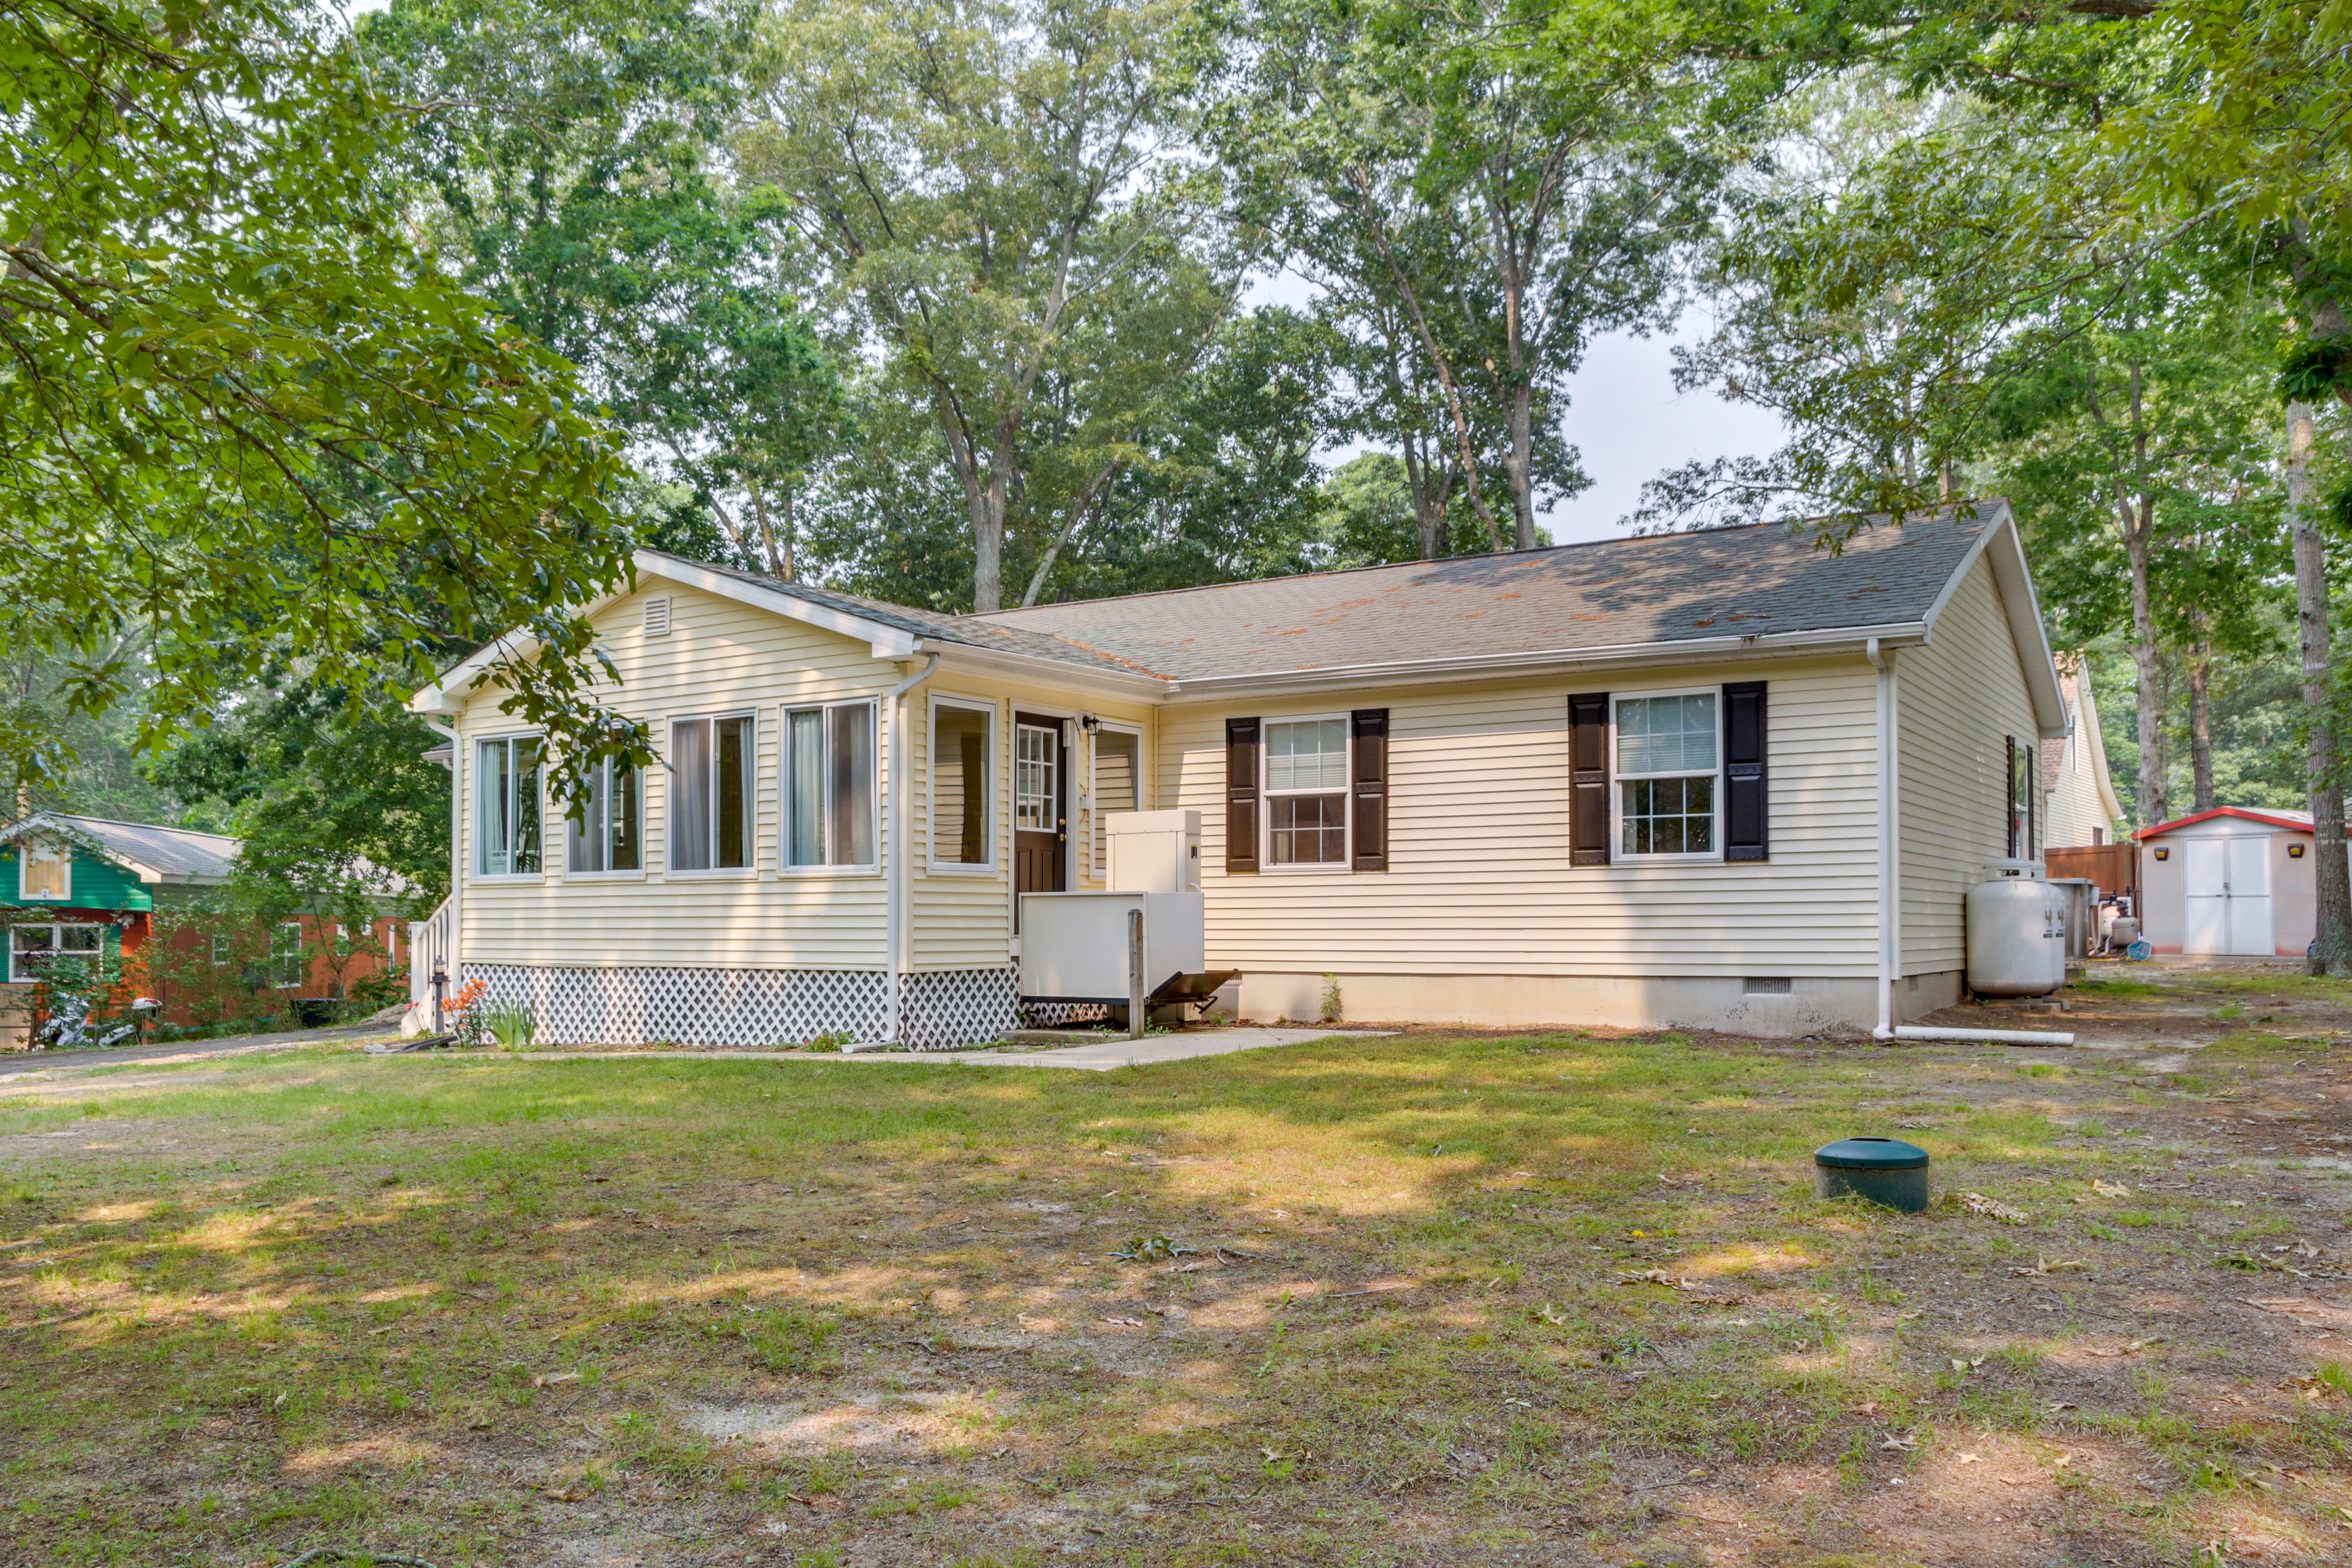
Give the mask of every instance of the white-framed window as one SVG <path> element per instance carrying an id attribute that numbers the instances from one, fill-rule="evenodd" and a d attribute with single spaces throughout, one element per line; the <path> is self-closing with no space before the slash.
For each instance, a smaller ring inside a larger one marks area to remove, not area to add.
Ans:
<path id="1" fill-rule="evenodd" d="M 285 921 L 273 926 L 270 946 L 270 981 L 273 988 L 282 990 L 297 989 L 301 985 L 304 976 L 302 931 L 299 921 Z"/>
<path id="2" fill-rule="evenodd" d="M 783 806 L 785 865 L 791 868 L 852 868 L 871 869 L 878 865 L 876 789 L 877 705 L 863 700 L 846 702 L 789 707 L 784 711 Z"/>
<path id="3" fill-rule="evenodd" d="M 18 894 L 20 901 L 69 901 L 71 893 L 71 845 L 61 840 L 33 838 L 20 842 L 17 847 Z"/>
<path id="4" fill-rule="evenodd" d="M 1015 725 L 1016 742 L 1014 766 L 1015 831 L 1060 831 L 1059 806 L 1061 734 L 1058 728 L 1023 723 Z"/>
<path id="5" fill-rule="evenodd" d="M 213 967 L 226 967 L 232 960 L 232 938 L 224 932 L 211 935 L 209 946 L 210 951 L 209 961 Z"/>
<path id="6" fill-rule="evenodd" d="M 95 961 L 102 959 L 106 950 L 104 923 L 59 923 L 16 924 L 10 928 L 7 979 L 15 983 L 37 979 L 42 967 L 60 957 Z"/>
<path id="7" fill-rule="evenodd" d="M 934 698 L 931 712 L 930 862 L 937 868 L 971 869 L 992 868 L 994 842 L 991 809 L 995 709 L 991 705 Z"/>
<path id="8" fill-rule="evenodd" d="M 1349 720 L 1339 716 L 1266 721 L 1265 727 L 1265 787 L 1268 866 L 1346 866 L 1349 817 Z"/>
<path id="9" fill-rule="evenodd" d="M 1093 863 L 1097 876 L 1108 876 L 1108 814 L 1142 810 L 1142 737 L 1139 732 L 1105 724 L 1098 727 L 1094 737 L 1090 798 L 1093 813 Z"/>
<path id="10" fill-rule="evenodd" d="M 624 763 L 606 759 L 591 765 L 588 795 L 579 818 L 567 818 L 567 875 L 642 872 L 642 781 L 639 771 Z"/>
<path id="11" fill-rule="evenodd" d="M 1719 691 L 1708 690 L 1622 696 L 1614 700 L 1617 853 L 1620 858 L 1720 858 L 1721 703 Z"/>
<path id="12" fill-rule="evenodd" d="M 753 865 L 754 769 L 756 755 L 756 719 L 748 712 L 677 721 L 672 724 L 672 772 L 669 818 L 669 868 L 675 872 L 746 870 Z"/>
<path id="13" fill-rule="evenodd" d="M 478 805 L 476 873 L 483 877 L 539 875 L 542 868 L 541 780 L 544 768 L 541 738 L 529 734 L 478 742 L 475 790 Z"/>

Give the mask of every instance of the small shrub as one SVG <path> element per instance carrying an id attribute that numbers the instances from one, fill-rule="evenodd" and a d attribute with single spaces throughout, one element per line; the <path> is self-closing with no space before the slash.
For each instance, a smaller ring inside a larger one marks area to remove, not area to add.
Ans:
<path id="1" fill-rule="evenodd" d="M 1343 1000 L 1339 978 L 1336 973 L 1327 973 L 1322 976 L 1324 984 L 1320 1002 L 1319 1022 L 1338 1022 L 1343 1017 Z"/>
<path id="2" fill-rule="evenodd" d="M 536 1028 L 535 1020 L 528 1010 L 519 1006 L 506 1005 L 483 1010 L 481 1026 L 501 1049 L 511 1052 L 529 1049 L 535 1039 Z"/>
<path id="3" fill-rule="evenodd" d="M 845 1030 L 835 1030 L 822 1033 L 811 1038 L 803 1048 L 813 1052 L 835 1053 L 845 1050 L 847 1046 L 854 1042 L 854 1037 L 851 1032 Z"/>

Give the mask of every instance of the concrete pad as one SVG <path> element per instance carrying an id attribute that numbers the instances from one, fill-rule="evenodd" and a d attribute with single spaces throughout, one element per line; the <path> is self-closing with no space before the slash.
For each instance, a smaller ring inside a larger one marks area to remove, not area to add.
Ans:
<path id="1" fill-rule="evenodd" d="M 512 1059 L 544 1061 L 614 1060 L 781 1061 L 821 1063 L 892 1063 L 900 1065 L 1030 1067 L 1105 1071 L 1339 1037 L 1383 1037 L 1394 1031 L 1313 1028 L 1237 1027 L 1175 1032 L 1138 1040 L 1118 1038 L 1062 1049 L 1019 1051 L 982 1050 L 830 1053 L 721 1050 L 698 1051 L 535 1051 L 507 1053 Z"/>

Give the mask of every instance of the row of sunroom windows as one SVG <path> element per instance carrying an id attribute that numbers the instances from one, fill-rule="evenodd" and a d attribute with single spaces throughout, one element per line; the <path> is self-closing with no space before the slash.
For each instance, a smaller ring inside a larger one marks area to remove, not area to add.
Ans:
<path id="1" fill-rule="evenodd" d="M 541 738 L 513 735 L 476 743 L 477 876 L 538 875 L 544 869 L 543 843 L 551 808 L 562 826 L 567 875 L 635 873 L 645 870 L 643 777 L 624 763 L 598 763 L 576 813 L 564 803 L 541 804 L 546 784 Z M 868 700 L 783 709 L 779 788 L 782 865 L 795 868 L 874 869 L 877 864 L 877 704 Z M 744 712 L 675 721 L 668 731 L 667 867 L 674 872 L 740 872 L 756 865 L 758 715 Z M 941 699 L 931 711 L 931 860 L 943 868 L 993 866 L 991 788 L 996 753 L 996 714 L 990 707 Z M 1104 810 L 1135 809 L 1139 804 L 1139 736 L 1104 730 L 1095 737 L 1095 778 Z M 1023 767 L 1015 796 L 1025 814 L 1034 808 L 1035 766 Z"/>

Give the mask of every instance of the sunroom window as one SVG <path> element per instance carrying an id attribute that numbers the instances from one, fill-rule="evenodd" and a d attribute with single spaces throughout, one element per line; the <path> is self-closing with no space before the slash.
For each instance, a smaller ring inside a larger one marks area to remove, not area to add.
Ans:
<path id="1" fill-rule="evenodd" d="M 787 757 L 785 778 L 788 864 L 796 867 L 877 865 L 875 821 L 876 730 L 874 703 L 860 701 L 786 710 Z"/>
<path id="2" fill-rule="evenodd" d="M 1265 787 L 1269 829 L 1269 862 L 1275 865 L 1345 864 L 1348 791 L 1348 721 L 1334 719 L 1269 721 L 1265 727 L 1266 777 Z"/>
<path id="3" fill-rule="evenodd" d="M 10 931 L 7 977 L 12 983 L 37 979 L 41 970 L 58 958 L 93 962 L 101 961 L 105 951 L 105 926 L 99 924 L 43 923 L 13 925 Z"/>
<path id="4" fill-rule="evenodd" d="M 1717 853 L 1717 784 L 1719 752 L 1716 692 L 1619 699 L 1616 703 L 1617 779 L 1620 795 L 1620 853 L 1627 857 L 1709 855 Z"/>
<path id="5" fill-rule="evenodd" d="M 541 870 L 541 743 L 538 737 L 524 736 L 485 741 L 478 743 L 476 784 L 478 812 L 477 872 L 483 876 L 533 875 Z"/>
<path id="6" fill-rule="evenodd" d="M 573 874 L 641 870 L 641 784 L 639 772 L 625 763 L 608 759 L 593 763 L 589 773 L 589 793 L 580 817 L 569 821 L 567 868 Z"/>
<path id="7" fill-rule="evenodd" d="M 748 714 L 679 721 L 673 726 L 673 805 L 671 812 L 671 868 L 677 870 L 742 868 L 751 866 L 751 772 L 754 755 L 754 720 Z"/>

